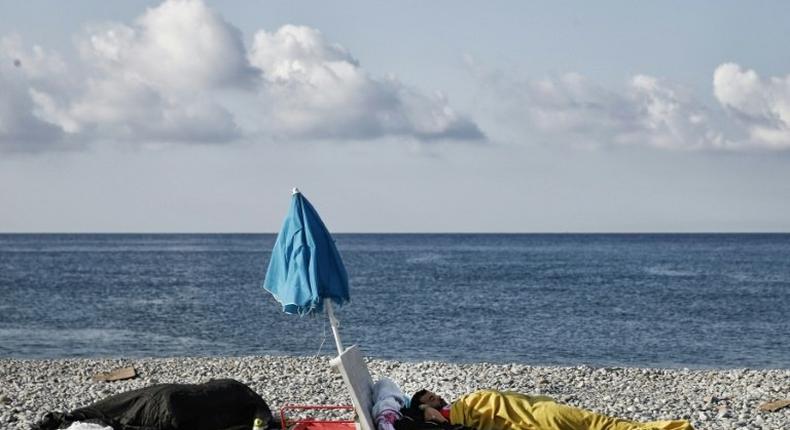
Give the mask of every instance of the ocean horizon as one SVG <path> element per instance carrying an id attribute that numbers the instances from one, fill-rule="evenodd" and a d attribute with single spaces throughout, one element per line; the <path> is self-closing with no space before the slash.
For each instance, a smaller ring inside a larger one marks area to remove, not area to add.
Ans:
<path id="1" fill-rule="evenodd" d="M 790 309 L 790 233 L 334 233 L 334 237 L 345 262 L 351 285 L 351 302 L 337 311 L 345 345 L 359 344 L 368 357 L 409 361 L 436 361 L 644 367 L 790 368 L 790 344 L 787 337 Z M 261 286 L 276 234 L 221 233 L 0 233 L 0 357 L 25 358 L 219 356 L 333 354 L 334 346 L 326 318 L 287 315 Z"/>

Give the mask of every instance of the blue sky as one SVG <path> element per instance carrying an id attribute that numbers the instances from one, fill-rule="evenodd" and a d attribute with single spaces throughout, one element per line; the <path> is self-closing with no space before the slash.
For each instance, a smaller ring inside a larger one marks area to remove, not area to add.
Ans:
<path id="1" fill-rule="evenodd" d="M 318 208 L 331 230 L 350 232 L 483 232 L 790 231 L 790 72 L 788 6 L 785 2 L 415 2 L 178 2 L 0 2 L 0 232 L 272 232 L 278 230 L 293 186 L 299 186 Z"/>

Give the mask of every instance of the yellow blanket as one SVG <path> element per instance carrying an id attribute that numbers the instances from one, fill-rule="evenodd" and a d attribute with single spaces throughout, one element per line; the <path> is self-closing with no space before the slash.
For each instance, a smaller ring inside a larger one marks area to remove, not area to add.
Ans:
<path id="1" fill-rule="evenodd" d="M 450 422 L 481 430 L 695 430 L 687 421 L 658 421 L 643 423 L 605 416 L 589 411 L 560 404 L 547 396 L 530 396 L 514 392 L 503 392 L 491 390 L 483 390 L 464 396 L 453 403 L 451 407 Z"/>

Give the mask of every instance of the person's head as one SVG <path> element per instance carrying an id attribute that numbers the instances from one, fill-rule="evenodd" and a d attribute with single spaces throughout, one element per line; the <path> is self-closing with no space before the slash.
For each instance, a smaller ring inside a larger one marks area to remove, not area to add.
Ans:
<path id="1" fill-rule="evenodd" d="M 432 392 L 426 389 L 421 389 L 414 394 L 411 399 L 410 406 L 411 408 L 418 409 L 420 405 L 426 405 L 436 409 L 440 409 L 447 405 L 447 403 L 444 399 Z"/>

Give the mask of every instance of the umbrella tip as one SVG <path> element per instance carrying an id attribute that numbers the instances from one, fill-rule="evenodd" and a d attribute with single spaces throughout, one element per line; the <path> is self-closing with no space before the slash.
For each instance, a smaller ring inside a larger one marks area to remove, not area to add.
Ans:
<path id="1" fill-rule="evenodd" d="M 292 195 L 295 194 L 296 194 L 300 193 L 299 189 L 295 187 L 292 190 Z"/>

